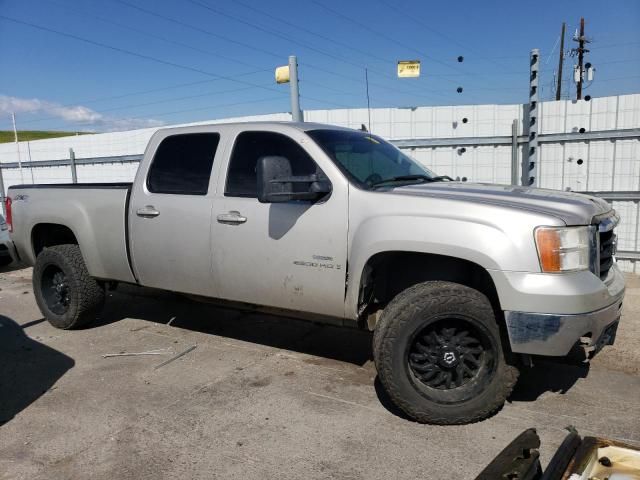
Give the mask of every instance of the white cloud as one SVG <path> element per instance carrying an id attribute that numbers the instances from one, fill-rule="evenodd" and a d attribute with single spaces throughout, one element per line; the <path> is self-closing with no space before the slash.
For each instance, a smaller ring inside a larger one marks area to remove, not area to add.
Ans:
<path id="1" fill-rule="evenodd" d="M 138 118 L 118 118 L 106 116 L 87 107 L 81 105 L 73 106 L 67 106 L 52 102 L 35 98 L 21 98 L 3 95 L 0 95 L 0 113 L 5 114 L 17 113 L 44 114 L 61 119 L 67 122 L 96 128 L 109 131 L 141 128 L 161 126 L 165 123 L 156 119 Z"/>

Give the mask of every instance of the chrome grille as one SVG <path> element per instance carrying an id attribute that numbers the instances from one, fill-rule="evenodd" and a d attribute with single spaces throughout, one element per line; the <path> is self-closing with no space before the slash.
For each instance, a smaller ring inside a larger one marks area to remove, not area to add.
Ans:
<path id="1" fill-rule="evenodd" d="M 605 279 L 614 262 L 614 257 L 616 253 L 617 243 L 617 237 L 614 229 L 617 225 L 619 221 L 619 216 L 614 212 L 608 215 L 597 224 L 597 235 L 598 257 L 596 265 L 598 266 L 599 274 L 601 279 Z"/>
<path id="2" fill-rule="evenodd" d="M 614 260 L 616 240 L 616 236 L 613 230 L 599 233 L 600 239 L 600 249 L 599 253 L 600 265 L 600 278 L 602 279 L 606 278 Z"/>

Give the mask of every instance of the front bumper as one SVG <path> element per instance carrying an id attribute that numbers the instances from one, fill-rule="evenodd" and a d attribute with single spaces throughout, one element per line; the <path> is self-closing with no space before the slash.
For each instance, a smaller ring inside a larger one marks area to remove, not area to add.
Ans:
<path id="1" fill-rule="evenodd" d="M 582 339 L 588 338 L 586 346 L 597 350 L 605 344 L 612 343 L 620 316 L 625 289 L 624 277 L 615 263 L 604 282 L 590 272 L 581 272 L 565 275 L 521 274 L 517 276 L 509 274 L 508 278 L 511 289 L 507 290 L 510 295 L 500 298 L 503 305 L 507 330 L 513 352 L 538 355 L 559 356 L 567 355 L 573 346 Z M 517 304 L 520 308 L 512 308 Z"/>
<path id="2" fill-rule="evenodd" d="M 562 356 L 567 355 L 573 346 L 583 337 L 588 337 L 589 341 L 585 346 L 593 350 L 599 350 L 605 345 L 612 344 L 620 317 L 622 308 L 621 300 L 603 309 L 588 313 L 563 315 L 505 311 L 505 318 L 510 341 L 513 352 L 549 356 Z"/>

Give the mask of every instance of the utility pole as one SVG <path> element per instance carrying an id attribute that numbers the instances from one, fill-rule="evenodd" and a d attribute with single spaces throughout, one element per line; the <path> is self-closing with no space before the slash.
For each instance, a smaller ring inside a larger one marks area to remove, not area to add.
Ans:
<path id="1" fill-rule="evenodd" d="M 561 99 L 562 75 L 563 71 L 564 49 L 564 42 L 566 25 L 563 21 L 561 31 L 560 45 L 559 56 L 559 63 L 557 75 L 557 79 L 556 98 L 557 101 Z"/>
<path id="2" fill-rule="evenodd" d="M 277 84 L 288 83 L 290 84 L 290 97 L 292 121 L 295 122 L 303 122 L 304 120 L 300 107 L 297 64 L 297 57 L 293 55 L 289 57 L 289 61 L 287 65 L 282 66 L 275 68 L 275 79 Z"/>
<path id="3" fill-rule="evenodd" d="M 577 100 L 582 99 L 582 92 L 584 77 L 584 53 L 588 53 L 590 51 L 585 48 L 585 44 L 590 42 L 585 38 L 584 27 L 584 18 L 582 17 L 580 21 L 580 28 L 578 37 L 573 40 L 578 42 L 578 47 L 577 49 L 578 57 L 576 96 Z"/>
<path id="4" fill-rule="evenodd" d="M 297 65 L 297 57 L 293 55 L 289 57 L 290 93 L 291 98 L 292 120 L 295 122 L 304 122 L 302 112 L 300 109 L 299 98 L 298 76 Z"/>

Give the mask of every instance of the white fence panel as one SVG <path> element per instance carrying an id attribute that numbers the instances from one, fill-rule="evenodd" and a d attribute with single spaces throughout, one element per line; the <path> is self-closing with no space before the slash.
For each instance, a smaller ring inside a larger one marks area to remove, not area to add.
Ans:
<path id="1" fill-rule="evenodd" d="M 519 136 L 527 135 L 527 105 L 471 105 L 427 107 L 317 110 L 304 112 L 305 120 L 359 129 L 371 123 L 371 132 L 393 140 L 432 139 L 432 146 L 408 148 L 408 153 L 435 172 L 453 177 L 466 177 L 470 181 L 508 184 L 511 180 L 511 148 L 510 141 L 513 119 L 517 120 Z M 547 188 L 582 191 L 640 191 L 640 138 L 636 135 L 631 138 L 619 139 L 612 138 L 572 141 L 541 141 L 539 148 L 538 185 Z M 12 164 L 11 168 L 2 168 L 5 188 L 20 183 L 62 183 L 71 181 L 70 165 L 29 167 L 31 161 L 68 161 L 70 147 L 75 151 L 76 160 L 142 154 L 149 139 L 157 128 L 139 130 L 67 137 L 27 142 L 0 144 L 0 164 Z M 593 98 L 589 101 L 553 101 L 540 103 L 539 135 L 568 134 L 583 132 L 611 131 L 640 128 L 640 94 Z M 78 164 L 77 170 L 79 182 L 133 181 L 138 163 L 110 163 Z M 638 202 L 615 202 L 615 208 L 621 213 L 622 223 L 619 229 L 620 250 L 639 251 Z M 287 113 L 270 114 L 193 123 L 202 124 L 231 121 L 274 120 L 287 121 L 292 117 Z M 625 269 L 640 271 L 640 262 L 621 262 Z M 527 147 L 520 136 L 518 167 Z M 24 163 L 22 173 L 12 165 L 19 159 Z M 452 138 L 466 145 L 450 145 Z"/>

